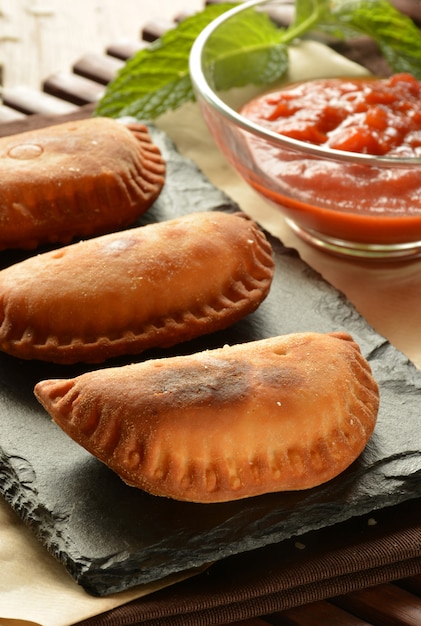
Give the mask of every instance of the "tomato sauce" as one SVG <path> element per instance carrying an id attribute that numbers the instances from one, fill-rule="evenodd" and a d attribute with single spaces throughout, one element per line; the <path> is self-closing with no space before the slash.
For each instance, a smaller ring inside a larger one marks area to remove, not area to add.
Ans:
<path id="1" fill-rule="evenodd" d="M 302 225 L 330 236 L 367 243 L 399 243 L 421 239 L 421 166 L 389 165 L 369 165 L 349 161 L 331 160 L 276 146 L 256 137 L 248 136 L 247 141 L 251 157 L 258 167 L 248 167 L 242 173 L 255 188 L 277 204 L 282 204 L 288 216 Z M 421 83 L 409 74 L 397 74 L 387 79 L 362 78 L 354 79 L 324 79 L 304 82 L 259 97 L 246 104 L 241 111 L 243 116 L 279 134 L 312 144 L 337 150 L 377 156 L 400 157 L 421 157 Z"/>

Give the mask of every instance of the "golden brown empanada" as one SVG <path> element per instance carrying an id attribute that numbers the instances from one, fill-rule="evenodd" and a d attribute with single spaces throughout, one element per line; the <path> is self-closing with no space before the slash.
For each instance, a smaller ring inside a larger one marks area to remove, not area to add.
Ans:
<path id="1" fill-rule="evenodd" d="M 137 353 L 153 347 L 166 347 L 206 333 L 225 328 L 257 308 L 269 291 L 274 269 L 271 246 L 256 224 L 242 214 L 227 214 L 220 212 L 203 212 L 160 223 L 102 236 L 39 255 L 0 271 L 0 349 L 21 358 L 46 360 L 60 363 L 97 362 L 120 355 Z"/>
<path id="2" fill-rule="evenodd" d="M 139 124 L 125 125 L 109 118 L 90 118 L 43 128 L 0 139 L 0 250 L 10 248 L 32 249 L 41 244 L 53 242 L 69 243 L 73 238 L 105 233 L 128 225 L 148 209 L 158 196 L 164 184 L 165 164 L 159 150 L 152 141 L 146 126 Z"/>
<path id="3" fill-rule="evenodd" d="M 378 386 L 356 343 L 345 333 L 297 333 L 185 356 L 153 360 L 142 363 L 90 372 L 73 379 L 40 381 L 35 388 L 35 395 L 56 422 L 68 435 L 116 472 L 127 483 L 157 495 L 195 502 L 223 502 L 276 491 L 307 489 L 327 481 L 346 469 L 364 449 L 374 429 L 379 405 Z"/>

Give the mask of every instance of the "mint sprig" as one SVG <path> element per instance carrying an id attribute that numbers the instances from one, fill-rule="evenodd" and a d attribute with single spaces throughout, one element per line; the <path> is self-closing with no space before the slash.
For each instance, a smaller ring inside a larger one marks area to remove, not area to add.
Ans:
<path id="1" fill-rule="evenodd" d="M 421 39 L 419 30 L 412 20 L 401 12 L 387 0 L 333 0 L 332 12 L 338 25 L 341 25 L 347 35 L 353 31 L 357 34 L 364 34 L 370 37 L 376 42 L 389 65 L 394 72 L 409 72 L 418 79 L 421 79 Z"/>
<path id="2" fill-rule="evenodd" d="M 288 28 L 278 28 L 265 13 L 256 11 L 252 8 L 238 13 L 235 20 L 215 33 L 208 49 L 206 62 L 213 65 L 214 88 L 225 89 L 253 83 L 270 83 L 282 77 L 288 69 L 288 45 L 310 32 L 323 32 L 345 40 L 362 34 L 371 37 L 378 45 L 393 72 L 409 72 L 421 81 L 421 34 L 411 19 L 400 12 L 387 0 L 296 0 L 295 20 Z M 107 88 L 95 111 L 97 115 L 116 117 L 129 115 L 142 119 L 152 119 L 195 98 L 189 74 L 189 57 L 192 45 L 202 30 L 219 15 L 234 7 L 236 3 L 213 4 L 184 20 L 149 47 L 142 50 L 129 60 Z"/>
<path id="3" fill-rule="evenodd" d="M 174 28 L 168 31 L 159 39 L 148 47 L 139 51 L 127 61 L 116 77 L 107 87 L 104 95 L 100 100 L 96 108 L 96 115 L 115 117 L 130 115 L 143 119 L 154 119 L 167 110 L 173 109 L 194 98 L 194 94 L 189 75 L 189 54 L 195 39 L 206 26 L 220 15 L 236 5 L 231 3 L 208 5 L 204 10 L 185 19 Z"/>

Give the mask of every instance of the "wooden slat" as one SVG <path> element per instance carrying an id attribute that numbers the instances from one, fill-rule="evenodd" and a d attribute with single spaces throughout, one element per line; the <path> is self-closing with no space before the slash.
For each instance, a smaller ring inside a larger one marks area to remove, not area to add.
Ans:
<path id="1" fill-rule="evenodd" d="M 331 600 L 334 604 L 355 615 L 367 620 L 376 626 L 421 626 L 421 599 L 407 591 L 393 584 L 383 584 L 378 586 L 357 591 L 348 594 Z"/>
<path id="2" fill-rule="evenodd" d="M 198 12 L 194 10 L 185 10 L 178 13 L 174 16 L 174 22 L 178 23 L 182 21 L 188 17 L 192 16 L 194 14 Z"/>
<path id="3" fill-rule="evenodd" d="M 91 53 L 92 54 L 85 54 L 74 63 L 72 67 L 73 73 L 96 82 L 105 86 L 113 80 L 118 72 L 124 65 L 124 61 L 111 56 Z"/>
<path id="4" fill-rule="evenodd" d="M 90 103 L 96 102 L 100 99 L 104 92 L 104 87 L 95 82 L 69 72 L 59 72 L 47 78 L 43 83 L 42 87 L 44 92 L 52 95 L 63 100 L 79 106 Z"/>
<path id="5" fill-rule="evenodd" d="M 35 114 L 57 114 L 57 115 L 69 113 L 77 109 L 73 104 L 34 89 L 23 86 L 5 88 L 2 92 L 2 96 L 3 104 L 17 111 L 28 115 Z"/>
<path id="6" fill-rule="evenodd" d="M 155 41 L 163 35 L 168 31 L 172 29 L 176 26 L 175 22 L 171 20 L 161 19 L 155 19 L 149 21 L 145 23 L 141 30 L 141 36 L 142 40 L 150 43 Z"/>
<path id="7" fill-rule="evenodd" d="M 284 611 L 269 617 L 273 626 L 368 626 L 372 626 L 371 622 L 368 622 L 341 609 L 326 601 L 319 601 Z"/>
<path id="8" fill-rule="evenodd" d="M 26 115 L 16 110 L 4 105 L 0 105 L 0 123 L 5 123 L 24 118 Z"/>
<path id="9" fill-rule="evenodd" d="M 106 54 L 121 60 L 125 61 L 132 57 L 135 53 L 144 48 L 148 45 L 145 41 L 141 41 L 133 40 L 125 38 L 121 38 L 108 45 L 106 49 Z"/>

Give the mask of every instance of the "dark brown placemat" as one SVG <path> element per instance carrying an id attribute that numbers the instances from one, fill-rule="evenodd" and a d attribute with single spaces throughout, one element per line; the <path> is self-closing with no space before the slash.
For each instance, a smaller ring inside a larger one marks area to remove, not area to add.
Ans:
<path id="1" fill-rule="evenodd" d="M 392 508 L 386 509 L 319 531 L 311 532 L 273 546 L 231 557 L 217 563 L 199 576 L 80 623 L 78 626 L 113 626 L 141 624 L 145 626 L 203 626 L 229 623 L 253 617 L 265 615 L 383 583 L 421 573 L 421 500 L 414 500 Z"/>

